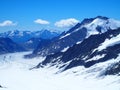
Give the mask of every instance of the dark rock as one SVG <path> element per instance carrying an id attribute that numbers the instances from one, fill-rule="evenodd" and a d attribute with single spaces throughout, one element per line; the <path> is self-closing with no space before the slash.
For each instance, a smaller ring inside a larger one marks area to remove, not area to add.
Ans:
<path id="1" fill-rule="evenodd" d="M 27 51 L 25 49 L 16 43 L 11 40 L 12 39 L 6 38 L 0 38 L 0 54 L 11 53 L 16 52 Z"/>
<path id="2" fill-rule="evenodd" d="M 73 67 L 79 66 L 83 66 L 87 68 L 88 68 L 94 65 L 95 64 L 102 62 L 104 62 L 111 59 L 115 59 L 117 58 L 119 53 L 120 53 L 120 44 L 115 44 L 117 45 L 110 46 L 106 48 L 101 51 L 95 50 L 97 51 L 93 51 L 96 49 L 107 39 L 109 39 L 116 36 L 119 34 L 120 34 L 120 27 L 119 29 L 113 30 L 109 30 L 106 32 L 102 34 L 94 35 L 93 35 L 86 39 L 81 43 L 76 45 L 74 45 L 71 47 L 65 52 L 59 52 L 52 55 L 48 55 L 44 61 L 38 65 L 37 64 L 37 68 L 41 67 L 42 66 L 46 66 L 48 64 L 53 65 L 51 66 L 56 65 L 56 61 L 57 63 L 62 62 L 65 68 L 63 69 L 65 70 L 69 69 Z M 100 55 L 98 56 L 104 55 L 104 57 L 100 58 L 97 60 L 90 60 L 91 59 L 96 56 L 98 55 Z M 67 64 L 64 64 L 68 62 L 70 62 L 70 63 L 66 65 Z M 115 70 L 119 71 L 119 67 L 118 69 Z M 60 69 L 62 67 L 61 65 Z M 88 61 L 89 59 L 90 61 Z M 111 36 L 112 34 L 112 37 Z"/>
<path id="3" fill-rule="evenodd" d="M 118 62 L 114 64 L 106 69 L 105 74 L 106 75 L 117 75 L 115 74 L 120 75 L 120 62 Z"/>

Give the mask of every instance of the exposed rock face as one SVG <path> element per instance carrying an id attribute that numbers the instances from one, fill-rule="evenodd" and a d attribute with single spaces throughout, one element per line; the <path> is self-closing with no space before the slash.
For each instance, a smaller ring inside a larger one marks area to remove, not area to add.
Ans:
<path id="1" fill-rule="evenodd" d="M 60 52 L 50 55 L 48 55 L 44 61 L 36 66 L 36 68 L 47 66 L 47 65 L 54 66 L 61 68 L 65 67 L 64 68 L 64 70 L 65 70 L 78 66 L 83 66 L 87 68 L 88 68 L 98 63 L 107 61 L 112 59 L 116 59 L 119 55 L 120 51 L 120 43 L 117 43 L 120 41 L 118 37 L 117 40 L 118 38 L 117 42 L 113 41 L 116 37 L 120 36 L 120 27 L 119 29 L 113 30 L 109 30 L 106 32 L 102 34 L 93 35 L 86 39 L 82 42 L 79 44 L 77 44 L 71 47 L 66 51 L 64 52 Z M 114 66 L 109 67 L 105 74 L 118 74 L 120 71 L 119 66 L 120 68 L 120 64 L 119 62 L 113 65 Z M 105 44 L 106 40 L 111 40 L 108 42 L 112 42 L 103 48 L 101 49 L 100 50 L 101 45 L 107 45 Z"/>

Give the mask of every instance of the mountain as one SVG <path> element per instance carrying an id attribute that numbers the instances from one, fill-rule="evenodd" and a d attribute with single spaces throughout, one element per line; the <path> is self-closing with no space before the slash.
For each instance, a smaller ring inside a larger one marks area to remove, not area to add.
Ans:
<path id="1" fill-rule="evenodd" d="M 59 33 L 58 32 L 54 32 L 49 30 L 43 29 L 45 30 L 35 31 L 21 31 L 17 30 L 5 32 L 4 33 L 0 33 L 0 37 L 3 37 L 12 39 L 14 42 L 19 43 L 24 43 L 30 39 L 33 38 L 38 38 L 47 39 L 51 39 L 59 35 Z"/>
<path id="2" fill-rule="evenodd" d="M 59 36 L 60 32 L 47 30 L 45 29 L 43 29 L 43 30 L 35 32 L 37 36 L 38 34 L 39 38 L 46 39 L 51 39 L 55 37 Z"/>
<path id="3" fill-rule="evenodd" d="M 10 53 L 17 52 L 25 51 L 25 49 L 11 40 L 12 39 L 6 38 L 0 38 L 0 54 Z"/>
<path id="4" fill-rule="evenodd" d="M 45 44 L 51 41 L 50 39 L 49 39 L 35 38 L 32 38 L 30 39 L 24 43 L 23 43 L 20 45 L 24 47 L 28 50 L 32 50 L 36 48 L 37 48 L 38 44 L 40 47 L 44 47 L 42 46 L 47 45 Z"/>
<path id="5" fill-rule="evenodd" d="M 0 87 L 1 88 L 2 88 L 1 84 Z"/>
<path id="6" fill-rule="evenodd" d="M 0 55 L 0 88 L 5 90 L 37 90 L 42 88 L 42 90 L 67 90 L 65 89 L 72 90 L 119 90 L 120 88 L 120 33 L 119 22 L 113 20 L 111 25 L 107 25 L 109 24 L 104 22 L 107 20 L 108 22 L 109 18 L 105 17 L 97 16 L 99 17 L 89 19 L 85 19 L 83 22 L 79 23 L 68 31 L 63 33 L 59 36 L 49 40 L 48 39 L 38 38 L 31 38 L 26 41 L 23 46 L 28 48 L 29 49 L 33 47 L 37 47 L 33 52 L 32 54 L 28 54 L 32 51 L 16 53 L 12 53 Z M 0 50 L 5 52 L 1 52 L 3 53 L 12 52 L 16 52 L 23 49 L 19 49 L 19 45 L 15 43 L 10 39 L 8 38 L 1 38 L 0 41 Z M 93 24 L 94 23 L 92 22 L 97 19 L 101 19 L 101 21 Z M 106 24 L 101 24 L 101 26 L 96 26 L 101 23 L 105 23 Z M 39 57 L 32 58 L 30 58 L 34 56 L 38 56 Z M 39 44 L 38 46 L 35 44 Z M 57 47 L 59 47 L 59 51 L 58 49 Z M 29 59 L 25 58 L 29 57 Z"/>
<path id="7" fill-rule="evenodd" d="M 45 60 L 40 63 L 36 66 L 36 68 L 45 67 L 53 67 L 53 66 L 57 68 L 62 69 L 62 71 L 70 69 L 74 67 L 80 66 L 84 66 L 86 68 L 95 67 L 92 71 L 97 70 L 95 69 L 99 70 L 103 69 L 102 75 L 113 75 L 115 74 L 120 75 L 120 28 L 112 30 L 109 30 L 104 33 L 96 34 L 97 35 L 92 35 L 89 37 L 83 40 L 81 43 L 73 45 L 72 47 L 69 47 L 54 54 L 48 55 Z M 104 66 L 101 67 L 99 63 L 104 63 Z M 99 67 L 100 68 L 96 68 L 97 64 Z"/>
<path id="8" fill-rule="evenodd" d="M 86 38 L 87 38 L 92 35 L 104 33 L 108 31 L 109 30 L 118 29 L 116 28 L 120 27 L 120 21 L 119 21 L 105 17 L 99 16 L 98 16 L 94 18 L 85 19 L 80 23 L 76 24 L 76 25 L 66 32 L 62 33 L 61 35 L 56 38 L 53 39 L 51 43 L 43 47 L 42 48 L 38 46 L 38 48 L 36 48 L 33 52 L 34 55 L 42 55 L 44 56 L 59 52 L 64 49 L 69 48 L 67 47 L 72 47 L 73 45 L 78 43 L 78 44 Z"/>

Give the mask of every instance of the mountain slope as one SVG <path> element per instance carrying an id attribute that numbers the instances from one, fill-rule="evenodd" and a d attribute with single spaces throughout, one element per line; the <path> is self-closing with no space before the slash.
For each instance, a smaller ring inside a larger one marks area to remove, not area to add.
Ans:
<path id="1" fill-rule="evenodd" d="M 120 27 L 119 29 L 113 30 L 109 30 L 106 32 L 102 34 L 93 35 L 84 40 L 79 44 L 74 45 L 74 46 L 67 49 L 66 51 L 62 52 L 63 51 L 54 54 L 52 55 L 48 55 L 44 61 L 36 66 L 36 68 L 50 66 L 55 66 L 59 68 L 60 70 L 62 67 L 63 71 L 69 69 L 70 69 L 74 67 L 81 66 L 85 66 L 83 67 L 88 68 L 96 64 L 103 62 L 103 63 L 107 61 L 112 59 L 115 60 L 117 63 L 111 68 L 113 69 L 108 70 L 106 74 L 110 74 L 109 73 L 114 71 L 113 75 L 114 74 L 119 74 L 119 62 L 116 61 L 117 59 L 115 58 L 119 57 L 120 51 Z M 117 67 L 117 68 L 114 67 L 118 66 Z"/>
<path id="2" fill-rule="evenodd" d="M 88 19 L 84 19 L 81 23 L 79 23 L 72 28 L 68 31 L 67 32 L 62 34 L 54 40 L 48 45 L 42 48 L 39 47 L 34 50 L 33 54 L 40 55 L 48 55 L 59 52 L 64 49 L 68 47 L 72 47 L 75 44 L 79 43 L 84 40 L 84 39 L 89 37 L 90 35 L 101 34 L 99 33 L 104 33 L 109 30 L 116 29 L 119 27 L 120 27 L 120 21 L 115 20 L 107 18 L 107 17 L 98 16 L 98 17 Z"/>
<path id="3" fill-rule="evenodd" d="M 0 55 L 0 85 L 2 85 L 2 89 L 1 87 L 0 90 L 42 90 L 67 90 L 65 89 L 72 90 L 119 90 L 120 88 L 120 77 L 116 75 L 109 75 L 102 77 L 97 76 L 99 75 L 98 72 L 100 73 L 101 68 L 105 67 L 106 63 L 104 65 L 100 65 L 100 62 L 99 64 L 100 68 L 95 66 L 93 67 L 95 68 L 89 67 L 92 69 L 85 68 L 82 66 L 72 68 L 61 73 L 58 71 L 60 70 L 55 67 L 51 67 L 41 68 L 36 70 L 36 69 L 29 70 L 29 68 L 33 67 L 39 62 L 43 60 L 43 58 L 39 57 L 38 57 L 31 59 L 24 59 L 22 55 L 27 54 L 31 52 L 23 52 L 19 53 L 12 53 L 10 54 Z M 6 59 L 4 61 L 4 56 L 6 55 Z"/>
<path id="4" fill-rule="evenodd" d="M 24 47 L 28 50 L 35 50 L 33 49 L 37 48 L 38 44 L 40 48 L 41 47 L 42 47 L 51 41 L 50 39 L 46 39 L 38 38 L 32 38 L 30 39 L 24 43 L 23 43 L 20 45 Z"/>
<path id="5" fill-rule="evenodd" d="M 16 52 L 25 51 L 25 49 L 14 42 L 10 39 L 8 38 L 0 38 L 0 54 L 11 53 Z"/>

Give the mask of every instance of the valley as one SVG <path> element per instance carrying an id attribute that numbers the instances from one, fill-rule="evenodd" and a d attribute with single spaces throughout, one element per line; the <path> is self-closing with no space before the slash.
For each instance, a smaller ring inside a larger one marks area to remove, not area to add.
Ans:
<path id="1" fill-rule="evenodd" d="M 78 23 L 67 31 L 61 33 L 52 32 L 47 30 L 31 32 L 32 31 L 11 31 L 0 33 L 0 90 L 57 90 L 67 90 L 65 89 L 72 90 L 120 90 L 120 21 L 102 16 L 98 16 L 94 18 L 85 19 L 81 22 Z"/>
<path id="2" fill-rule="evenodd" d="M 58 69 L 54 67 L 49 67 L 36 69 L 28 70 L 33 67 L 38 63 L 40 62 L 45 58 L 41 57 L 32 59 L 24 59 L 22 56 L 31 52 L 23 52 L 21 53 L 8 54 L 0 56 L 0 84 L 1 84 L 3 88 L 0 88 L 0 90 L 42 90 L 67 90 L 65 89 L 72 90 L 102 90 L 118 90 L 120 89 L 120 85 L 119 84 L 120 78 L 117 76 L 112 75 L 110 76 L 104 76 L 100 77 L 98 73 L 88 70 L 83 67 L 76 67 L 71 69 L 64 72 L 59 72 L 59 70 Z M 6 58 L 5 60 L 1 60 L 4 59 L 1 57 L 6 56 Z"/>

